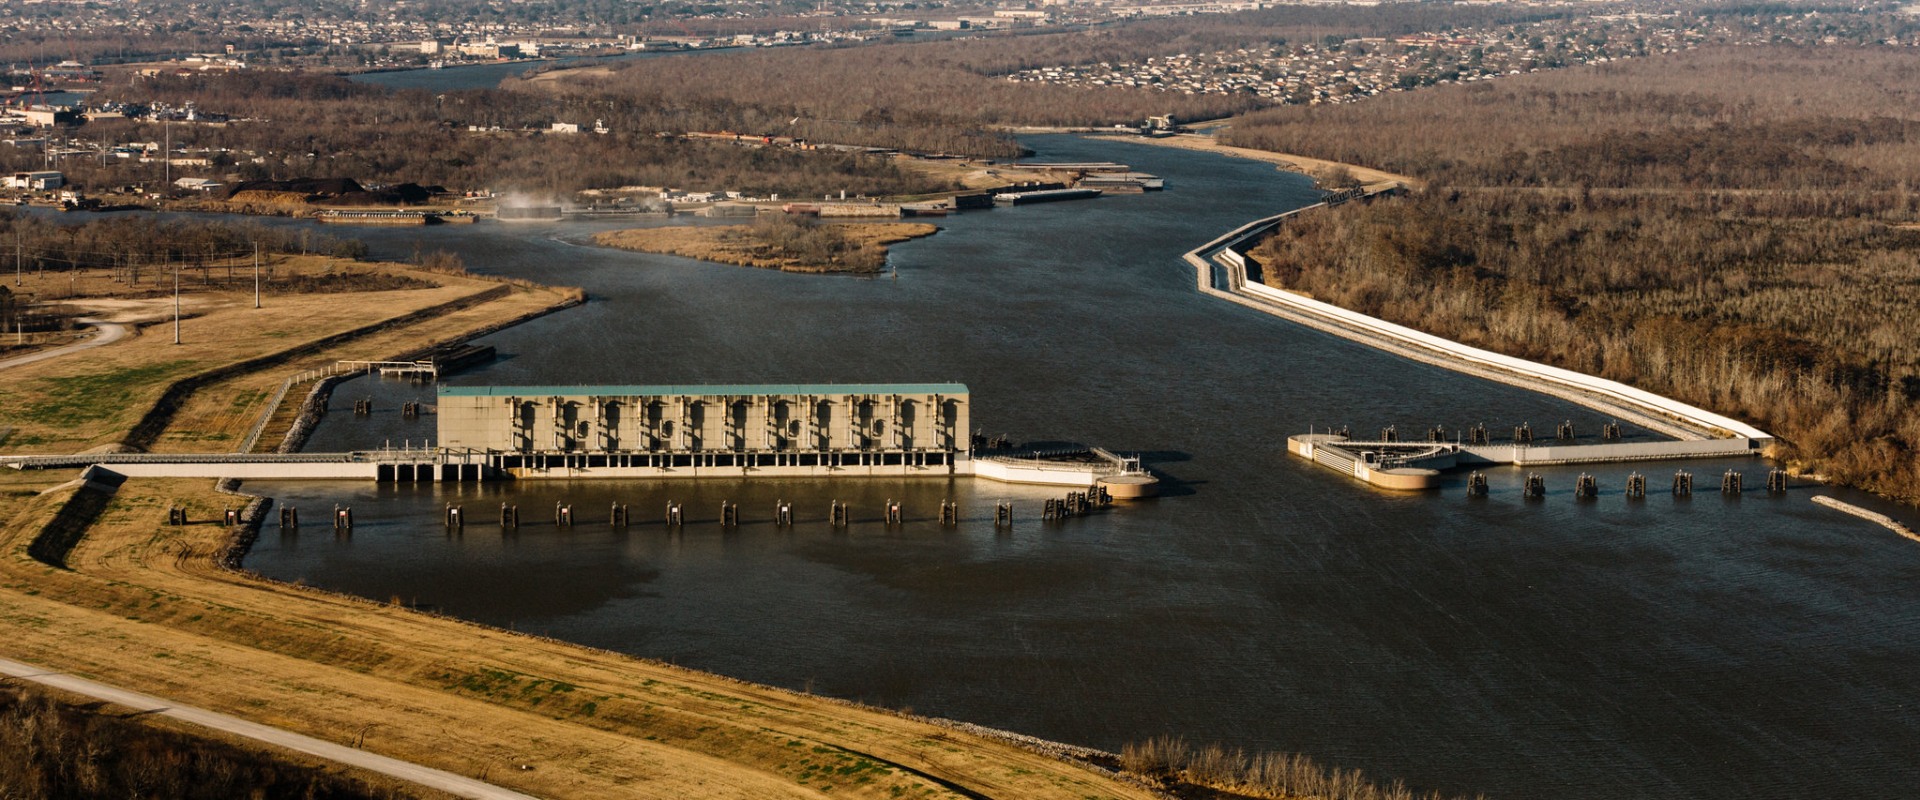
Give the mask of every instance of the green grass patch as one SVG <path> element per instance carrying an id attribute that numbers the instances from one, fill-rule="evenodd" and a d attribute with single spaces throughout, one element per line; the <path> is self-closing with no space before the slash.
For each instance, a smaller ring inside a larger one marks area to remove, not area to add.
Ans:
<path id="1" fill-rule="evenodd" d="M 176 360 L 102 372 L 37 380 L 37 387 L 45 399 L 28 405 L 19 415 L 23 421 L 57 426 L 80 425 L 108 420 L 132 407 L 134 395 L 144 390 L 157 389 L 159 383 L 186 372 L 199 363 L 192 360 Z"/>

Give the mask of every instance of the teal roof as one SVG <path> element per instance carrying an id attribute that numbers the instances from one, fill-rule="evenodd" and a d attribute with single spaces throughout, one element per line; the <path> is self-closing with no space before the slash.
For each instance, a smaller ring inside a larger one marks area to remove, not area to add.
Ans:
<path id="1" fill-rule="evenodd" d="M 965 395 L 969 391 L 963 383 L 908 383 L 904 384 L 735 384 L 689 385 L 463 386 L 443 386 L 437 391 L 440 396 L 449 397 L 634 396 L 840 395 L 851 394 L 924 394 Z"/>

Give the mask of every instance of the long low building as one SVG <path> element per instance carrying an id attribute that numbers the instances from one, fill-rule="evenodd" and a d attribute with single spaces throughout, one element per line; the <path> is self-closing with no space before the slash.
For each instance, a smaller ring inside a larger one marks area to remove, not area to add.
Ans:
<path id="1" fill-rule="evenodd" d="M 487 454 L 493 467 L 524 476 L 560 471 L 583 476 L 688 475 L 971 474 L 964 464 L 970 451 L 970 396 L 964 384 L 660 385 L 442 387 L 438 396 L 439 445 L 447 450 Z"/>
<path id="2" fill-rule="evenodd" d="M 523 386 L 440 387 L 438 396 L 439 446 L 325 454 L 100 454 L 0 457 L 0 465 L 22 468 L 100 467 L 127 476 L 316 480 L 370 479 L 385 483 L 466 483 L 501 479 L 822 477 L 978 477 L 1003 482 L 1087 488 L 1106 485 L 1116 498 L 1148 497 L 1156 482 L 1137 461 L 1097 448 L 1069 448 L 1043 452 L 1006 448 L 974 453 L 968 388 L 962 384 L 907 384 Z"/>

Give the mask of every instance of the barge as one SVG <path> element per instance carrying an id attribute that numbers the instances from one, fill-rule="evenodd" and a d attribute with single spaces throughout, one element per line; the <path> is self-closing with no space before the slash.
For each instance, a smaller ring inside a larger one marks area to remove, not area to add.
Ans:
<path id="1" fill-rule="evenodd" d="M 1074 189 L 1053 189 L 999 194 L 994 197 L 997 204 L 1017 206 L 1037 203 L 1096 198 L 1103 193 L 1098 189 L 1076 188 Z"/>

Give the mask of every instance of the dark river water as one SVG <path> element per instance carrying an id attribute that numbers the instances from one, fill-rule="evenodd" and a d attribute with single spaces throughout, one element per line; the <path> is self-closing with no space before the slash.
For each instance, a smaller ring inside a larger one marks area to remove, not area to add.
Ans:
<path id="1" fill-rule="evenodd" d="M 1727 499 L 1712 491 L 1729 466 L 1761 483 L 1763 461 L 1642 464 L 1657 492 L 1642 502 L 1619 496 L 1628 467 L 1598 466 L 1604 496 L 1585 503 L 1571 497 L 1578 468 L 1549 469 L 1545 500 L 1519 498 L 1520 471 L 1494 470 L 1492 496 L 1469 500 L 1458 485 L 1426 495 L 1383 494 L 1286 455 L 1283 437 L 1319 426 L 1535 425 L 1570 419 L 1589 436 L 1606 420 L 1564 402 L 1397 359 L 1198 294 L 1179 253 L 1249 219 L 1300 206 L 1316 196 L 1305 180 L 1253 162 L 1139 145 L 1042 136 L 1028 141 L 1044 159 L 1121 160 L 1168 179 L 1168 192 L 979 212 L 944 219 L 941 234 L 895 248 L 896 277 L 865 279 L 782 274 L 593 248 L 583 241 L 612 222 L 364 230 L 377 257 L 452 249 L 475 271 L 587 287 L 590 304 L 485 338 L 504 358 L 450 380 L 463 384 L 960 381 L 972 387 L 976 426 L 1022 439 L 1078 440 L 1145 454 L 1170 483 L 1170 496 L 1055 525 L 1037 520 L 1045 490 L 966 481 L 583 482 L 395 489 L 359 484 L 252 484 L 320 520 L 334 503 L 353 506 L 359 526 L 348 538 L 311 524 L 296 534 L 267 529 L 246 564 L 260 572 L 750 679 L 1107 748 L 1161 734 L 1295 752 L 1425 789 L 1513 798 L 1664 798 L 1913 797 L 1920 768 L 1920 546 L 1808 502 L 1812 487 Z M 400 420 L 398 405 L 432 390 L 362 378 L 335 393 L 335 408 L 374 396 L 374 416 L 330 415 L 310 450 L 335 450 L 433 438 L 433 419 Z M 446 502 L 465 503 L 480 523 L 448 536 L 437 519 Z M 520 504 L 527 524 L 509 534 L 485 521 L 502 500 Z M 1703 477 L 1691 500 L 1662 493 L 1680 466 Z M 689 525 L 675 534 L 656 521 L 667 500 L 687 502 Z M 825 523 L 830 500 L 850 500 L 860 521 L 843 531 Z M 615 531 L 603 523 L 611 502 L 629 502 L 641 524 Z M 746 525 L 725 531 L 714 522 L 721 500 L 741 501 Z M 909 523 L 894 530 L 877 522 L 886 499 L 905 499 Z M 769 522 L 775 500 L 795 500 L 800 520 L 789 530 Z M 1021 517 L 1011 531 L 994 530 L 992 506 L 1012 499 Z M 951 529 L 934 521 L 943 498 L 961 501 L 966 519 Z M 551 526 L 555 502 L 574 503 L 584 525 Z"/>

